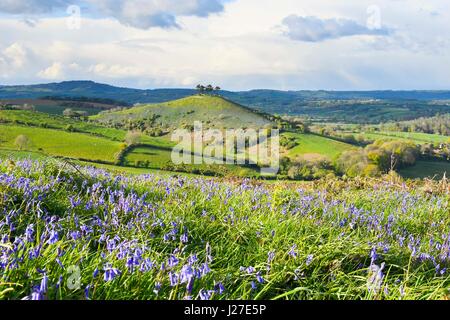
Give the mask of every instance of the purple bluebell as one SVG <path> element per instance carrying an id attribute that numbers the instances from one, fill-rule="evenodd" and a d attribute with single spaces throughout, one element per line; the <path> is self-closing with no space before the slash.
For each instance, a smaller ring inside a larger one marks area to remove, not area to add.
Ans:
<path id="1" fill-rule="evenodd" d="M 306 261 L 306 265 L 309 266 L 312 262 L 314 258 L 314 257 L 311 253 L 309 256 L 308 254 Z"/>
<path id="2" fill-rule="evenodd" d="M 108 282 L 113 280 L 121 274 L 121 271 L 115 268 L 110 267 L 106 267 L 108 268 L 105 268 L 104 279 L 105 282 Z"/>
<path id="3" fill-rule="evenodd" d="M 85 299 L 88 300 L 90 300 L 89 296 L 91 285 L 87 285 L 84 290 Z"/>
<path id="4" fill-rule="evenodd" d="M 168 261 L 167 263 L 169 267 L 173 267 L 177 265 L 178 265 L 179 261 L 179 259 L 177 259 L 174 255 L 170 255 L 169 259 L 168 257 Z"/>
<path id="5" fill-rule="evenodd" d="M 214 290 L 215 288 L 216 293 L 221 294 L 223 294 L 225 292 L 225 288 L 223 284 L 221 283 L 223 282 L 217 282 L 219 283 L 215 283 Z"/>
<path id="6" fill-rule="evenodd" d="M 169 277 L 170 283 L 172 287 L 178 285 L 179 281 L 179 277 L 178 274 L 177 274 L 173 272 L 169 272 Z"/>
<path id="7" fill-rule="evenodd" d="M 260 272 L 259 271 L 256 275 L 256 278 L 259 283 L 264 283 L 264 281 L 263 277 L 262 277 Z"/>
<path id="8" fill-rule="evenodd" d="M 40 285 L 39 290 L 41 293 L 46 293 L 48 288 L 48 276 L 46 275 L 45 274 L 41 281 Z"/>
<path id="9" fill-rule="evenodd" d="M 199 295 L 201 300 L 210 300 L 213 294 L 214 294 L 214 290 L 208 290 L 202 289 L 201 291 L 200 289 Z"/>
<path id="10" fill-rule="evenodd" d="M 49 238 L 47 242 L 49 244 L 53 244 L 57 242 L 58 242 L 59 238 L 58 236 L 58 232 L 54 230 L 51 230 L 50 233 Z"/>

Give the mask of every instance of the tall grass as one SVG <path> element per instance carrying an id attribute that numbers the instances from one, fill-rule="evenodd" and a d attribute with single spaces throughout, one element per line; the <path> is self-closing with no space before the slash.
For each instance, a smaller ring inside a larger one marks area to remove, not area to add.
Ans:
<path id="1" fill-rule="evenodd" d="M 449 195 L 445 193 L 430 194 L 395 186 L 386 182 L 363 187 L 349 183 L 339 191 L 323 186 L 312 189 L 280 184 L 274 185 L 255 184 L 250 181 L 235 183 L 205 179 L 173 177 L 116 175 L 104 170 L 86 167 L 77 169 L 57 163 L 24 161 L 14 162 L 5 160 L 0 165 L 0 299 L 330 299 L 443 299 L 449 296 L 450 275 L 448 271 L 450 236 Z M 77 269 L 80 273 L 80 286 L 74 289 L 66 282 L 77 283 Z"/>

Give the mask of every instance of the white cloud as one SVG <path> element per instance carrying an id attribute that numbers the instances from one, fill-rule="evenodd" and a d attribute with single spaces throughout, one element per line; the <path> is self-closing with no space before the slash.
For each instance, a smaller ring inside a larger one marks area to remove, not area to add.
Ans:
<path id="1" fill-rule="evenodd" d="M 138 77 L 144 75 L 142 71 L 138 68 L 133 66 L 116 64 L 110 65 L 101 63 L 89 67 L 87 71 L 94 73 L 95 75 L 110 78 L 119 78 Z"/>
<path id="2" fill-rule="evenodd" d="M 9 61 L 9 65 L 13 68 L 15 69 L 22 68 L 25 64 L 27 61 L 27 53 L 23 46 L 18 43 L 14 43 L 3 51 L 3 55 L 4 55 L 6 61 Z"/>
<path id="3" fill-rule="evenodd" d="M 65 8 L 70 4 L 70 0 L 2 0 L 0 3 L 0 12 L 3 12 L 13 14 L 40 14 L 52 12 L 51 11 L 56 8 Z"/>
<path id="4" fill-rule="evenodd" d="M 65 12 L 69 6 L 75 5 L 83 9 L 79 12 L 86 14 L 94 13 L 103 17 L 116 19 L 121 23 L 127 26 L 144 29 L 148 29 L 152 27 L 171 28 L 179 28 L 180 26 L 177 21 L 178 17 L 188 16 L 207 17 L 211 14 L 222 12 L 224 8 L 221 0 L 129 0 L 125 1 L 117 0 L 2 0 L 0 3 L 0 12 L 18 15 L 40 15 L 55 12 Z M 35 26 L 35 21 L 25 16 L 23 20 L 28 26 Z"/>
<path id="5" fill-rule="evenodd" d="M 41 78 L 49 80 L 54 80 L 63 79 L 64 75 L 63 68 L 63 66 L 61 62 L 55 62 L 50 66 L 40 71 L 39 71 L 37 75 Z"/>
<path id="6" fill-rule="evenodd" d="M 379 28 L 373 29 L 366 26 L 362 25 L 355 21 L 350 19 L 321 19 L 317 17 L 309 16 L 304 16 L 290 15 L 283 19 L 282 24 L 287 28 L 286 35 L 293 40 L 312 42 L 319 42 L 325 40 L 357 35 L 389 35 L 389 30 L 385 28 Z"/>
<path id="7" fill-rule="evenodd" d="M 133 27 L 145 29 L 156 27 L 168 28 L 173 27 L 179 28 L 177 21 L 177 16 L 191 16 L 206 17 L 211 14 L 223 11 L 223 6 L 220 0 L 185 0 L 181 1 L 175 0 L 130 0 L 126 1 L 108 0 L 89 0 L 103 15 L 113 17 L 122 23 Z"/>
<path id="8" fill-rule="evenodd" d="M 366 34 L 355 36 L 341 36 L 352 32 L 338 24 L 338 36 L 324 27 L 319 35 L 313 34 L 310 39 L 334 38 L 327 41 L 295 41 L 284 35 L 280 26 L 284 18 L 293 14 L 302 17 L 320 17 L 320 21 L 347 19 L 364 28 L 368 17 L 367 8 L 374 2 L 366 0 L 333 1 L 279 0 L 275 6 L 272 0 L 238 0 L 224 3 L 222 14 L 211 14 L 207 19 L 198 17 L 201 13 L 187 7 L 164 7 L 164 11 L 171 11 L 181 28 L 156 28 L 144 29 L 128 27 L 106 14 L 92 16 L 82 15 L 81 30 L 67 30 L 65 17 L 49 15 L 39 16 L 39 23 L 33 28 L 28 27 L 17 17 L 1 17 L 0 30 L 5 30 L 0 39 L 0 76 L 2 84 L 43 82 L 47 79 L 70 80 L 85 79 L 125 86 L 145 88 L 152 87 L 190 87 L 198 82 L 211 82 L 231 90 L 258 88 L 294 89 L 377 89 L 450 88 L 450 43 L 447 31 L 450 27 L 450 12 L 448 2 L 440 0 L 428 4 L 426 12 L 419 0 L 411 0 L 406 7 L 404 1 L 377 0 L 381 11 L 381 26 L 391 26 L 395 33 L 383 37 Z M 430 11 L 438 11 L 440 15 L 432 16 Z M 197 1 L 187 2 L 192 4 L 195 9 Z M 160 1 L 167 5 L 171 1 Z M 149 14 L 150 8 L 142 16 Z M 127 13 L 128 18 L 135 14 Z"/>

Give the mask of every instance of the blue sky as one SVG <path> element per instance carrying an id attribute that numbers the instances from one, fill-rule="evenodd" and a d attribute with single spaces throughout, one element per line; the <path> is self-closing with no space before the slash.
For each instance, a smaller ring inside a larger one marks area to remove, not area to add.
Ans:
<path id="1" fill-rule="evenodd" d="M 414 89 L 450 89 L 450 5 L 447 0 L 350 0 L 346 1 L 324 0 L 306 1 L 300 0 L 129 0 L 1 0 L 0 8 L 0 84 L 25 84 L 87 79 L 122 86 L 144 88 L 175 87 L 192 87 L 199 83 L 213 83 L 230 90 L 244 90 L 258 88 L 290 90 L 312 89 L 343 90 Z"/>

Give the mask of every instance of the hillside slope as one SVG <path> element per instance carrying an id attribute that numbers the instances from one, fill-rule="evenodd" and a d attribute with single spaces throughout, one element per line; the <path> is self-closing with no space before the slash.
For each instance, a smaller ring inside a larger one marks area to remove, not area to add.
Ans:
<path id="1" fill-rule="evenodd" d="M 143 121 L 154 126 L 160 126 L 171 130 L 191 125 L 196 121 L 201 121 L 206 129 L 207 127 L 218 128 L 258 128 L 273 125 L 272 122 L 259 113 L 218 96 L 202 96 L 196 95 L 164 103 L 143 105 L 120 111 L 114 112 L 106 112 L 90 118 L 104 124 L 122 127 L 126 127 L 129 122 Z"/>
<path id="2" fill-rule="evenodd" d="M 305 91 L 254 90 L 235 92 L 221 90 L 220 95 L 240 104 L 272 114 L 283 114 L 299 116 L 306 116 L 333 122 L 338 121 L 349 123 L 377 123 L 389 121 L 399 121 L 410 120 L 420 117 L 427 117 L 450 112 L 450 91 Z M 161 103 L 190 96 L 197 92 L 193 89 L 137 89 L 117 87 L 90 81 L 64 81 L 66 82 L 34 85 L 10 86 L 0 86 L 0 100 L 20 99 L 40 99 L 44 97 L 75 98 L 88 98 L 110 99 L 132 105 L 136 103 Z"/>

